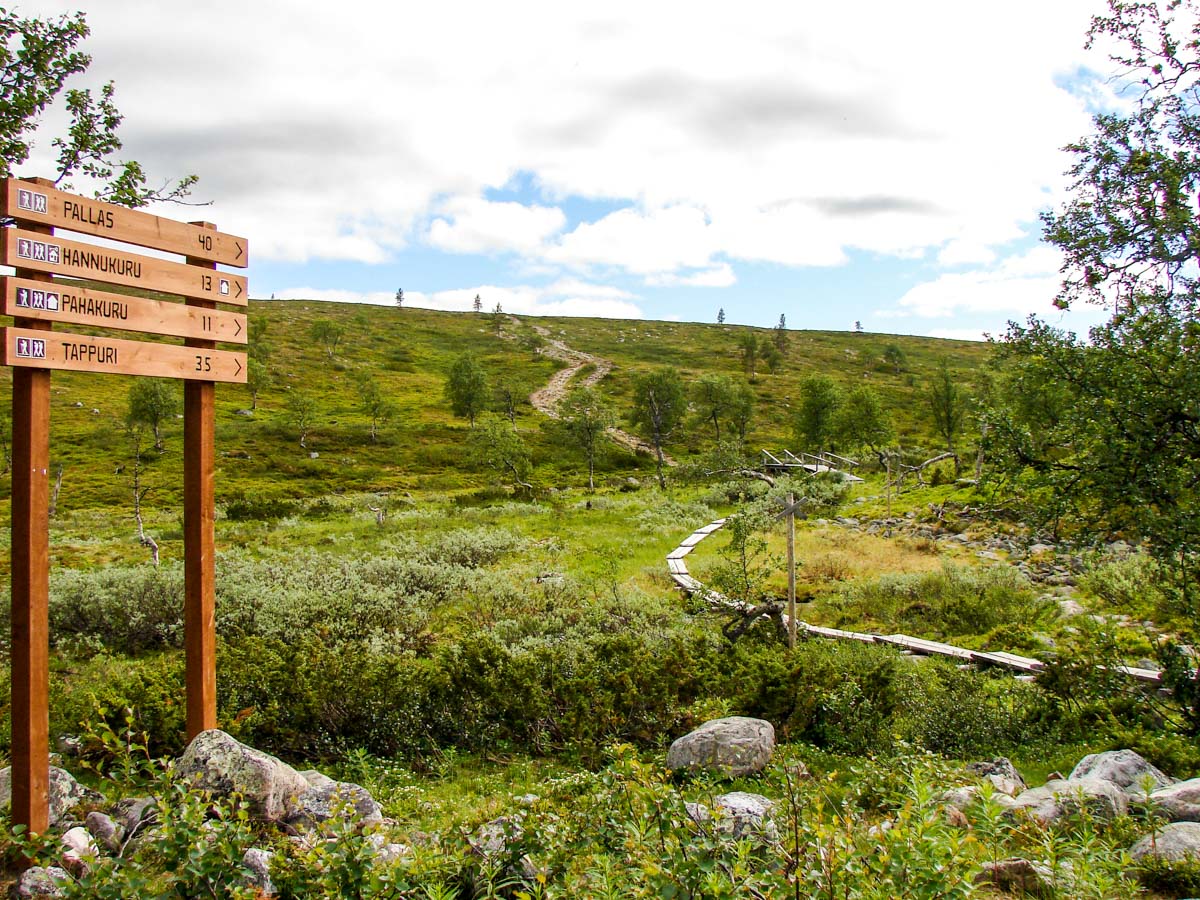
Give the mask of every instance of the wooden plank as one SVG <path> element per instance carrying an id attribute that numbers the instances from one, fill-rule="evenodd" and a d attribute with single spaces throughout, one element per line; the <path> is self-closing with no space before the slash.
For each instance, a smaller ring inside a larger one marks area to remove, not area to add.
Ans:
<path id="1" fill-rule="evenodd" d="M 186 264 L 157 259 L 104 247 L 65 240 L 18 228 L 5 229 L 3 242 L 0 246 L 0 263 L 49 274 L 57 274 L 219 302 L 242 306 L 248 305 L 247 280 L 244 276 Z"/>
<path id="2" fill-rule="evenodd" d="M 61 281 L 51 283 L 0 276 L 0 313 L 39 320 L 172 336 L 214 340 L 222 342 L 244 344 L 249 341 L 246 314 L 217 309 L 205 310 L 175 302 L 157 300 L 99 291 Z"/>
<path id="3" fill-rule="evenodd" d="M 681 559 L 692 552 L 693 547 L 680 547 L 668 554 L 667 558 L 668 560 L 675 559 Z"/>
<path id="4" fill-rule="evenodd" d="M 185 382 L 184 413 L 185 450 L 184 462 L 185 624 L 185 665 L 187 736 L 189 740 L 202 732 L 216 727 L 215 597 L 214 490 L 214 382 Z M 204 354 L 216 352 L 211 341 L 188 339 L 187 353 Z M 213 303 L 203 300 L 189 301 L 203 310 L 211 311 Z M 215 231 L 215 226 L 209 223 L 194 223 L 200 228 Z M 200 266 L 207 265 L 202 259 L 189 258 L 187 262 Z"/>
<path id="5" fill-rule="evenodd" d="M 878 636 L 865 633 L 854 632 L 808 624 L 805 628 L 805 633 L 825 638 L 844 640 L 851 640 L 863 643 L 875 643 Z"/>
<path id="6" fill-rule="evenodd" d="M 709 533 L 694 533 L 680 543 L 679 547 L 694 547 L 707 537 Z"/>
<path id="7" fill-rule="evenodd" d="M 176 378 L 237 383 L 246 383 L 246 353 L 185 347 L 177 345 L 55 332 L 51 333 L 29 329 L 7 327 L 0 330 L 0 364 L 11 366 Z"/>
<path id="8" fill-rule="evenodd" d="M 248 266 L 248 241 L 244 238 L 215 231 L 69 193 L 27 181 L 11 178 L 5 180 L 3 194 L 4 214 L 20 221 L 55 227 L 237 267 Z"/>
<path id="9" fill-rule="evenodd" d="M 973 652 L 973 661 L 988 663 L 1030 674 L 1035 674 L 1045 666 L 1041 662 L 1001 652 Z"/>

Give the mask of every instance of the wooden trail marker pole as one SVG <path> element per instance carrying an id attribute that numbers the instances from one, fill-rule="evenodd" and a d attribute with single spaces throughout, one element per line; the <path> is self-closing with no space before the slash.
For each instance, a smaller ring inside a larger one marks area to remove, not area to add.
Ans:
<path id="1" fill-rule="evenodd" d="M 214 396 L 215 384 L 211 381 L 189 381 L 184 386 L 184 485 L 186 716 L 188 741 L 201 732 L 216 727 L 214 491 L 213 480 Z M 185 343 L 188 347 L 210 350 L 215 348 L 215 342 L 188 338 Z M 215 269 L 216 264 L 188 256 L 187 264 Z M 189 299 L 186 305 L 214 309 L 213 301 Z M 190 223 L 213 231 L 217 227 L 209 222 Z"/>
<path id="2" fill-rule="evenodd" d="M 787 556 L 788 578 L 788 644 L 790 650 L 795 648 L 797 631 L 796 622 L 796 583 L 795 560 L 795 499 L 793 493 L 789 493 L 787 499 L 788 508 L 787 519 Z"/>
<path id="3" fill-rule="evenodd" d="M 50 375 L 53 369 L 185 379 L 184 510 L 187 737 L 216 726 L 214 527 L 214 382 L 246 383 L 246 354 L 216 349 L 216 341 L 246 344 L 246 315 L 216 308 L 217 304 L 248 305 L 247 277 L 219 270 L 217 264 L 247 266 L 248 242 L 205 223 L 182 223 L 56 190 L 50 180 L 10 178 L 0 181 L 0 216 L 12 217 L 19 227 L 0 230 L 0 264 L 15 267 L 15 277 L 0 276 L 0 312 L 14 317 L 14 326 L 0 328 L 0 364 L 13 366 L 12 618 L 12 822 L 38 834 L 47 830 L 49 815 L 49 724 L 48 543 Z M 61 238 L 55 227 L 185 256 L 183 264 Z M 55 332 L 55 322 L 184 338 L 184 345 Z M 183 296 L 185 303 L 115 294 L 58 277 L 62 275 Z"/>
<path id="4" fill-rule="evenodd" d="M 43 833 L 49 825 L 49 636 L 48 613 L 49 571 L 48 498 L 49 493 L 50 369 L 22 368 L 13 370 L 12 424 L 13 442 L 11 552 L 12 727 L 11 822 L 27 826 L 28 832 Z M 17 318 L 16 324 L 36 330 L 50 331 L 51 323 Z M 47 276 L 17 268 L 16 274 L 35 280 L 50 280 Z M 38 230 L 51 235 L 54 229 L 40 225 Z M 38 185 L 50 184 L 39 178 Z"/>

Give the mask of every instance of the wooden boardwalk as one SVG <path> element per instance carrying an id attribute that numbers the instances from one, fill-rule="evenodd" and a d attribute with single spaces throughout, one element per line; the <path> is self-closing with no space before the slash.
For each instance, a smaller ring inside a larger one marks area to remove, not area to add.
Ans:
<path id="1" fill-rule="evenodd" d="M 976 651 L 941 642 L 899 634 L 884 635 L 849 631 L 818 626 L 798 621 L 798 633 L 811 637 L 893 646 L 905 653 L 954 659 L 965 665 L 1001 667 L 1014 672 L 1020 678 L 1030 679 L 1045 668 L 1045 663 L 1036 659 L 1002 651 Z M 727 520 L 722 518 L 693 532 L 665 557 L 671 578 L 681 589 L 691 594 L 702 594 L 706 602 L 741 610 L 745 605 L 708 589 L 688 571 L 685 558 L 700 542 L 723 527 Z M 1114 670 L 1137 681 L 1150 685 L 1161 686 L 1162 678 L 1160 671 L 1121 665 Z M 785 628 L 789 618 L 784 614 Z"/>

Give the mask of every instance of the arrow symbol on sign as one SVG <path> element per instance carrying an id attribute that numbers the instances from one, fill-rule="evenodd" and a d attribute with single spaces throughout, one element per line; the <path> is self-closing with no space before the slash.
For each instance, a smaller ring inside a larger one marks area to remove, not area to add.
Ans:
<path id="1" fill-rule="evenodd" d="M 238 251 L 234 259 L 239 259 L 243 256 L 244 249 L 240 243 L 240 242 L 235 241 L 235 245 Z"/>
<path id="2" fill-rule="evenodd" d="M 240 319 L 234 319 L 236 328 L 235 337 L 240 335 L 242 328 L 241 324 Z"/>
<path id="3" fill-rule="evenodd" d="M 240 358 L 235 358 L 235 364 L 237 365 L 237 369 L 234 376 L 240 375 L 242 368 L 241 361 L 240 363 Z"/>
<path id="4" fill-rule="evenodd" d="M 240 297 L 243 291 L 240 281 L 235 281 L 235 285 L 237 289 L 236 297 Z"/>

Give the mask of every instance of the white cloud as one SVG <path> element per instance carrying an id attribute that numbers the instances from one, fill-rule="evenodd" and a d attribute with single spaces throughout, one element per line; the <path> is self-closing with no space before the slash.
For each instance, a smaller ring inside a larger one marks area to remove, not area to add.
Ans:
<path id="1" fill-rule="evenodd" d="M 654 286 L 728 287 L 734 285 L 737 279 L 733 269 L 728 263 L 722 263 L 711 268 L 705 269 L 686 275 L 681 275 L 670 273 L 646 276 L 646 284 Z"/>
<path id="2" fill-rule="evenodd" d="M 503 286 L 488 284 L 433 292 L 405 291 L 405 306 L 440 310 L 465 312 L 473 309 L 475 296 L 479 296 L 486 311 L 491 311 L 498 302 L 504 312 L 516 314 L 542 316 L 572 316 L 641 319 L 643 314 L 633 295 L 604 285 L 597 285 L 575 280 L 565 279 L 547 286 Z M 360 292 L 296 287 L 276 293 L 276 298 L 282 300 L 313 300 L 380 305 L 393 305 L 396 298 L 393 291 Z"/>
<path id="3" fill-rule="evenodd" d="M 948 273 L 913 287 L 898 300 L 895 309 L 877 311 L 876 315 L 885 318 L 914 316 L 924 318 L 947 318 L 963 313 L 988 313 L 1023 314 L 1050 310 L 1060 285 L 1059 269 L 1061 257 L 1058 251 L 1046 246 L 1039 246 L 1020 256 L 1008 258 L 992 268 L 959 273 Z"/>
<path id="4" fill-rule="evenodd" d="M 818 5 L 750 0 L 681 17 L 675 5 L 615 0 L 602 6 L 533 0 L 515 7 L 492 4 L 390 4 L 345 0 L 334 8 L 316 0 L 221 1 L 171 6 L 172 30 L 187 41 L 163 41 L 160 22 L 140 0 L 108 0 L 89 9 L 91 84 L 116 79 L 127 153 L 158 175 L 198 173 L 199 196 L 216 202 L 203 216 L 252 240 L 254 261 L 352 260 L 371 264 L 394 258 L 419 234 L 453 252 L 515 251 L 539 262 L 658 275 L 713 269 L 716 258 L 801 266 L 842 264 L 854 250 L 912 258 L 940 250 L 946 263 L 974 264 L 1025 229 L 1061 193 L 1067 161 L 1058 148 L 1089 130 L 1085 104 L 1053 81 L 1086 59 L 1080 45 L 1096 0 L 1013 0 L 1001 9 L 953 0 L 927 0 L 919 12 L 887 0 Z M 553 207 L 472 199 L 509 183 L 515 172 L 530 172 L 545 196 L 625 203 L 631 207 L 570 229 Z M 79 0 L 31 0 L 21 12 L 47 14 L 76 10 Z"/>
<path id="5" fill-rule="evenodd" d="M 480 198 L 458 197 L 442 205 L 440 216 L 430 224 L 427 234 L 428 243 L 440 249 L 458 253 L 488 253 L 496 251 L 512 251 L 525 254 L 534 254 L 548 238 L 562 229 L 567 219 L 559 208 L 534 205 L 528 206 L 515 202 L 490 202 Z"/>

